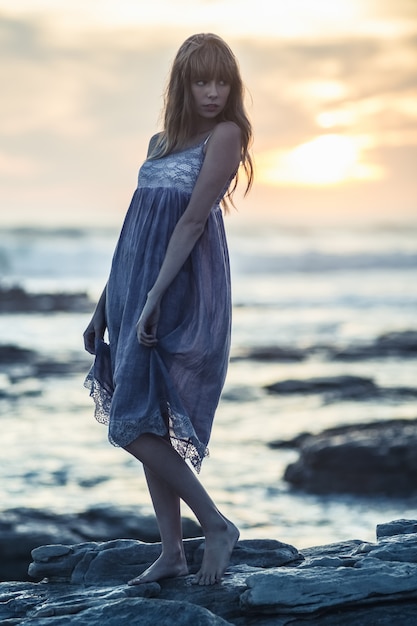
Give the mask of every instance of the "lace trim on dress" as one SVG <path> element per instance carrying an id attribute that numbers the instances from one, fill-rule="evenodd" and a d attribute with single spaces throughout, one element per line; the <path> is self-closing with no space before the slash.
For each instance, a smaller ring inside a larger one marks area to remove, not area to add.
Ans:
<path id="1" fill-rule="evenodd" d="M 109 422 L 110 407 L 112 398 L 112 394 L 107 391 L 94 376 L 94 365 L 90 370 L 84 382 L 84 386 L 90 391 L 90 395 L 93 399 L 95 404 L 94 416 L 97 421 L 103 424 L 108 424 Z"/>
<path id="2" fill-rule="evenodd" d="M 175 425 L 180 425 L 179 431 L 182 432 L 191 430 L 194 431 L 189 418 L 172 411 L 168 402 L 167 407 L 169 427 L 169 435 L 171 444 L 182 458 L 190 461 L 197 473 L 200 472 L 203 459 L 209 456 L 209 449 L 194 436 L 180 438 L 175 432 Z"/>
<path id="3" fill-rule="evenodd" d="M 203 459 L 209 456 L 209 449 L 197 439 L 190 421 L 188 417 L 173 411 L 167 402 L 166 412 L 159 411 L 155 414 L 140 421 L 129 422 L 125 420 L 119 423 L 116 442 L 114 437 L 109 432 L 109 442 L 116 447 L 122 447 L 129 444 L 140 435 L 146 433 L 152 433 L 163 437 L 168 432 L 166 423 L 168 418 L 168 425 L 170 441 L 173 447 L 184 460 L 188 460 L 199 474 Z M 100 424 L 110 424 L 110 410 L 112 395 L 94 376 L 94 367 L 92 367 L 84 382 L 84 386 L 89 390 L 95 404 L 94 417 Z M 180 437 L 177 433 L 184 433 L 185 437 Z"/>

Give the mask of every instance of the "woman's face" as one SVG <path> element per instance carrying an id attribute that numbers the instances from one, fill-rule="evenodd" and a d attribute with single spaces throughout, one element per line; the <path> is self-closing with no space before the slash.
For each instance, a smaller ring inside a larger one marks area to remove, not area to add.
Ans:
<path id="1" fill-rule="evenodd" d="M 191 83 L 191 90 L 194 101 L 195 111 L 199 117 L 208 120 L 214 120 L 224 109 L 227 103 L 231 88 L 229 84 L 222 80 L 216 79 L 205 80 L 201 79 Z"/>

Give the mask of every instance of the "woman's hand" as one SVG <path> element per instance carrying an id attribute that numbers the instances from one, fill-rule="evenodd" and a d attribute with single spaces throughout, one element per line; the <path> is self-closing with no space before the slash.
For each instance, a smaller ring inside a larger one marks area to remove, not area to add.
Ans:
<path id="1" fill-rule="evenodd" d="M 156 336 L 160 314 L 160 300 L 148 294 L 148 297 L 139 319 L 136 326 L 137 338 L 139 343 L 147 347 L 154 347 L 158 341 Z"/>
<path id="2" fill-rule="evenodd" d="M 106 287 L 105 287 L 100 297 L 91 320 L 83 334 L 84 340 L 84 346 L 87 352 L 91 354 L 95 354 L 95 346 L 96 340 L 103 339 L 106 328 L 107 327 L 105 310 L 106 308 Z"/>
<path id="3" fill-rule="evenodd" d="M 103 339 L 106 327 L 106 323 L 104 313 L 96 311 L 83 334 L 84 340 L 84 344 L 85 350 L 91 354 L 95 355 L 95 344 L 97 339 Z"/>

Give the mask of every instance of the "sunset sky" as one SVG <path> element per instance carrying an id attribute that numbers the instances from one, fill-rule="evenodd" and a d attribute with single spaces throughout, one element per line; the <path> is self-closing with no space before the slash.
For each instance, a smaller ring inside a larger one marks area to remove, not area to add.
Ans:
<path id="1" fill-rule="evenodd" d="M 0 67 L 2 88 L 0 102 L 0 224 L 119 224 L 128 205 L 150 135 L 158 130 L 162 96 L 172 57 L 184 39 L 192 33 L 213 31 L 226 39 L 236 53 L 249 94 L 247 105 L 255 130 L 254 152 L 257 174 L 254 190 L 240 206 L 242 213 L 251 216 L 267 213 L 281 219 L 340 219 L 417 220 L 417 1 L 409 0 L 197 0 L 0 0 Z"/>

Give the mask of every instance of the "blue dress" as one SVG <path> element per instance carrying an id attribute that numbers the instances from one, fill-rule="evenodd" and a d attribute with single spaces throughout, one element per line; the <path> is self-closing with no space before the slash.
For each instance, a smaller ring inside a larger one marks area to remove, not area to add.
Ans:
<path id="1" fill-rule="evenodd" d="M 189 460 L 198 472 L 206 455 L 214 416 L 225 380 L 229 358 L 231 323 L 231 302 L 229 258 L 220 203 L 226 188 L 211 209 L 204 231 L 182 268 L 162 298 L 157 347 L 150 348 L 140 345 L 136 336 L 136 325 L 150 290 L 158 275 L 172 232 L 187 206 L 204 160 L 205 147 L 204 143 L 160 158 L 146 160 L 139 171 L 138 184 L 130 204 L 113 257 L 106 295 L 106 315 L 110 346 L 101 342 L 97 345 L 95 362 L 85 382 L 96 404 L 95 415 L 98 420 L 109 425 L 109 441 L 117 446 L 125 446 L 145 432 L 163 436 L 169 434 L 172 445 L 182 457 Z"/>

